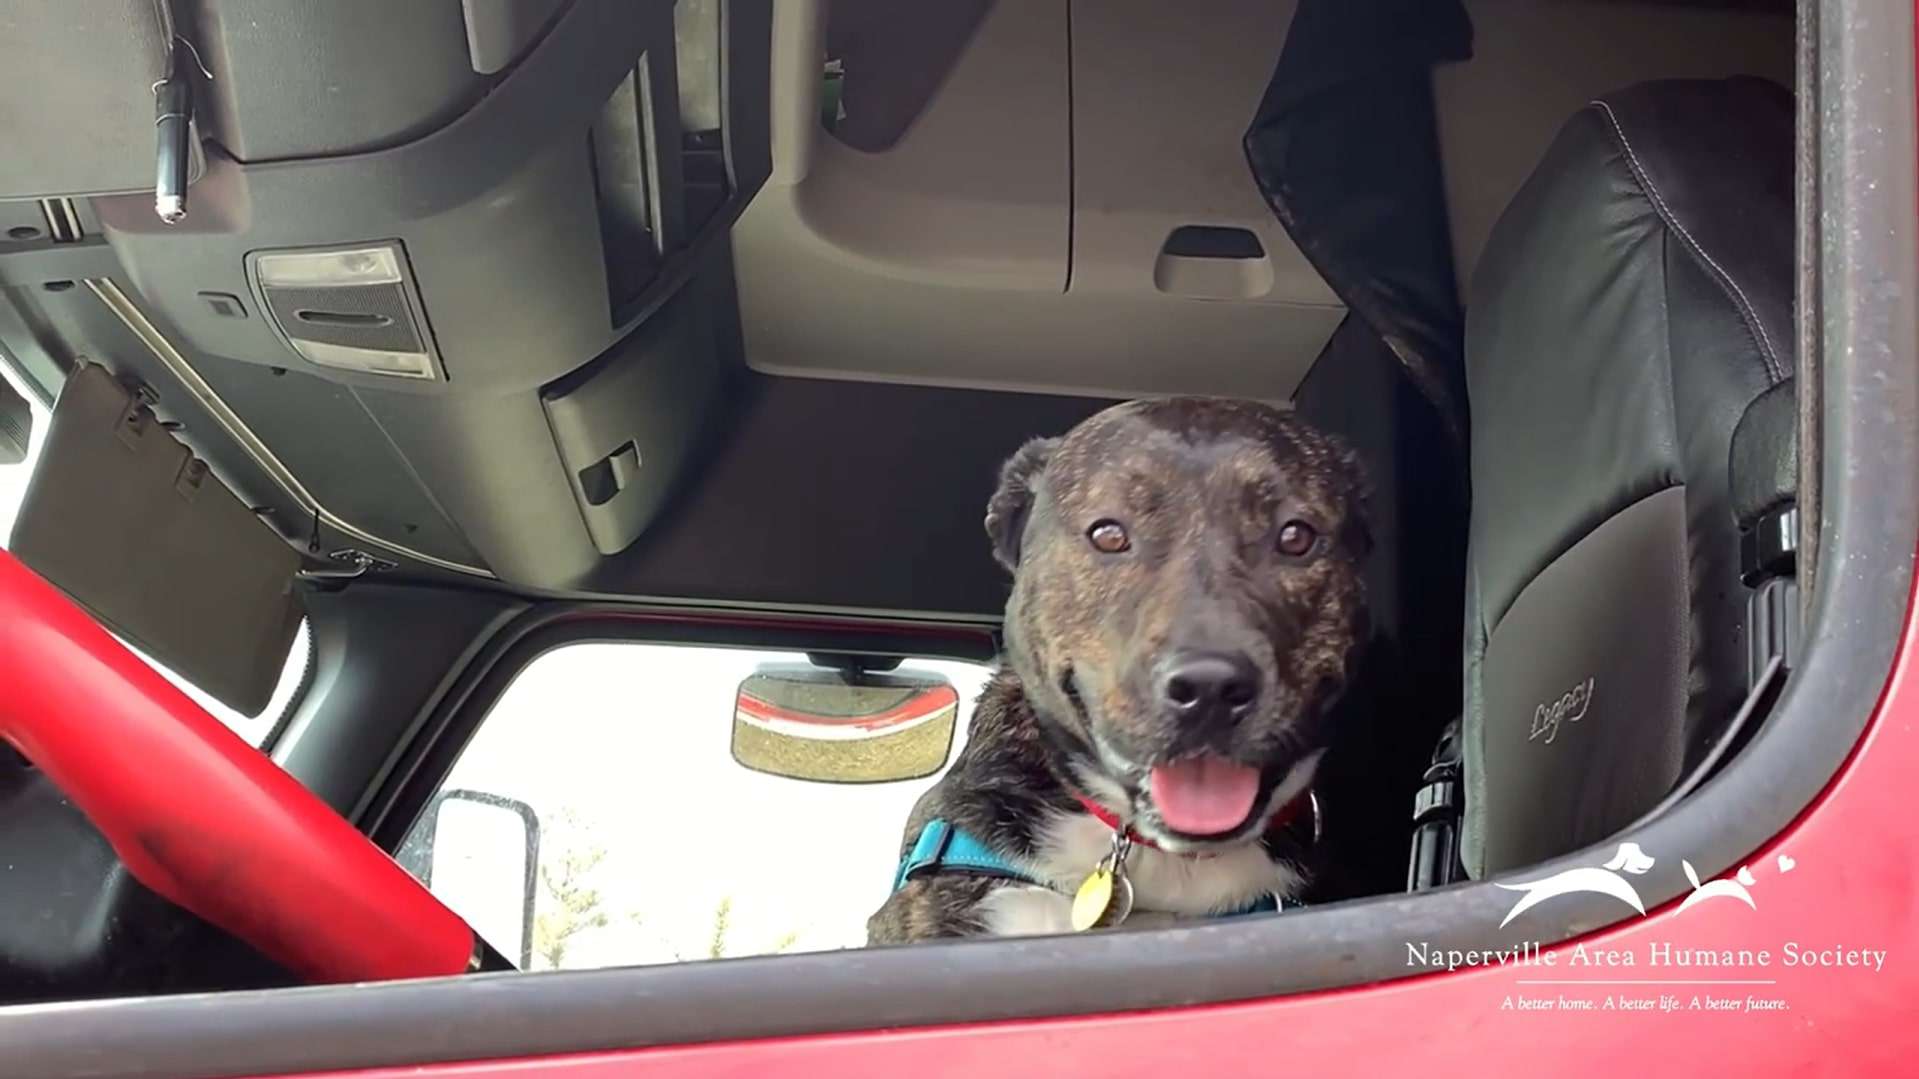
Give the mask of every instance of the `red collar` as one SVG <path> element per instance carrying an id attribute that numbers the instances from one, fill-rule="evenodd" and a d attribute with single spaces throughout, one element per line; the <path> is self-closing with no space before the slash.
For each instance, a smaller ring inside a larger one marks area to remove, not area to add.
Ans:
<path id="1" fill-rule="evenodd" d="M 1277 831 L 1287 826 L 1310 804 L 1311 794 L 1310 788 L 1278 808 L 1266 823 L 1266 832 Z M 1111 830 L 1118 831 L 1123 827 L 1118 816 L 1076 789 L 1073 794 L 1084 809 Z M 1126 835 L 1134 843 L 1158 849 L 1157 844 L 1140 834 L 1129 826 L 1125 828 Z"/>

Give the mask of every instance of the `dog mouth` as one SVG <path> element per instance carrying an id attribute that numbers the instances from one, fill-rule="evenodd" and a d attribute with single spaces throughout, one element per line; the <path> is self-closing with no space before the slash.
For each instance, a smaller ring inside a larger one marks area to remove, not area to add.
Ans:
<path id="1" fill-rule="evenodd" d="M 1148 764 L 1131 762 L 1118 756 L 1099 738 L 1072 666 L 1062 669 L 1057 684 L 1089 738 L 1094 756 L 1114 778 L 1126 776 L 1110 794 L 1137 804 L 1144 793 L 1151 821 L 1171 838 L 1205 842 L 1230 840 L 1247 829 L 1259 812 L 1262 795 L 1268 793 L 1264 770 L 1215 752 L 1190 753 Z"/>
<path id="2" fill-rule="evenodd" d="M 1146 833 L 1158 837 L 1166 849 L 1187 852 L 1218 851 L 1288 826 L 1301 813 L 1310 811 L 1315 843 L 1319 833 L 1318 805 L 1309 796 L 1324 749 L 1311 751 L 1280 770 L 1258 768 L 1212 754 L 1191 756 L 1156 765 L 1146 773 L 1148 809 L 1140 824 Z"/>
<path id="3" fill-rule="evenodd" d="M 1147 774 L 1147 789 L 1161 821 L 1169 830 L 1188 836 L 1208 839 L 1241 830 L 1255 810 L 1262 784 L 1262 770 L 1215 754 L 1206 753 L 1155 764 Z"/>

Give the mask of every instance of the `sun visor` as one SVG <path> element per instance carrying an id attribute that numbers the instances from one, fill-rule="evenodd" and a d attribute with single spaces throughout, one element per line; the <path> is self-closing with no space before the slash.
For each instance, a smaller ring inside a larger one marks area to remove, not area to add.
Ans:
<path id="1" fill-rule="evenodd" d="M 65 383 L 51 417 L 43 446 L 12 534 L 12 553 L 128 642 L 223 703 L 251 716 L 266 708 L 291 648 L 302 613 L 294 582 L 300 556 L 156 419 L 150 409 L 99 365 L 81 364 Z"/>
<path id="2" fill-rule="evenodd" d="M 25 460 L 29 448 L 32 423 L 31 409 L 27 400 L 16 391 L 5 380 L 0 380 L 0 465 L 18 464 Z"/>

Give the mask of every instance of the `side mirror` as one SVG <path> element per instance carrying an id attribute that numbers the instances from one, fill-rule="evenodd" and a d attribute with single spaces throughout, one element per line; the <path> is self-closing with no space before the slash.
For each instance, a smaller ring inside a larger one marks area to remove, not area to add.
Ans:
<path id="1" fill-rule="evenodd" d="M 530 969 L 540 830 L 537 814 L 528 803 L 480 791 L 451 789 L 437 793 L 395 858 L 472 927 L 479 936 L 503 956 L 512 957 L 520 970 Z"/>
<path id="2" fill-rule="evenodd" d="M 923 778 L 938 771 L 949 758 L 958 714 L 958 691 L 941 675 L 907 669 L 880 673 L 852 663 L 836 667 L 779 664 L 762 666 L 742 682 L 737 693 L 732 738 L 734 760 L 751 769 L 788 778 L 834 783 L 877 783 Z"/>

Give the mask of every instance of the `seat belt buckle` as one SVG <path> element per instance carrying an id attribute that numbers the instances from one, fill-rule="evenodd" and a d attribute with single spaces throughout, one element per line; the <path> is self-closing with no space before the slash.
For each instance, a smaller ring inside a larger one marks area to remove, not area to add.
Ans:
<path id="1" fill-rule="evenodd" d="M 1749 594 L 1747 600 L 1748 688 L 1756 687 L 1767 668 L 1777 658 L 1788 670 L 1793 666 L 1799 649 L 1801 600 L 1798 584 L 1793 576 L 1769 578 Z"/>
<path id="2" fill-rule="evenodd" d="M 1748 529 L 1741 533 L 1741 581 L 1749 587 L 1757 587 L 1770 578 L 1795 576 L 1799 529 L 1799 514 L 1795 503 L 1789 502 L 1763 515 Z"/>
<path id="3" fill-rule="evenodd" d="M 1755 687 L 1770 664 L 1778 658 L 1786 669 L 1792 666 L 1798 650 L 1800 631 L 1800 593 L 1796 577 L 1796 556 L 1799 532 L 1799 514 L 1795 503 L 1787 503 L 1760 517 L 1751 528 L 1741 533 L 1741 580 L 1750 590 L 1747 600 L 1748 687 Z"/>
<path id="4" fill-rule="evenodd" d="M 1460 823 L 1463 814 L 1464 788 L 1459 738 L 1460 722 L 1456 718 L 1444 731 L 1414 799 L 1407 887 L 1408 892 L 1421 891 L 1455 882 L 1464 876 L 1459 857 Z"/>

